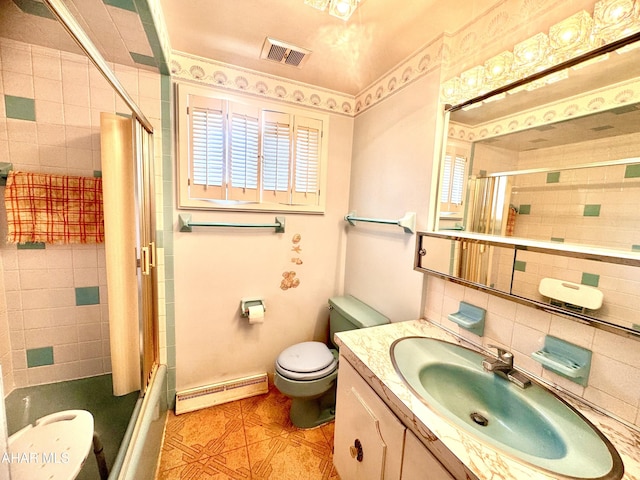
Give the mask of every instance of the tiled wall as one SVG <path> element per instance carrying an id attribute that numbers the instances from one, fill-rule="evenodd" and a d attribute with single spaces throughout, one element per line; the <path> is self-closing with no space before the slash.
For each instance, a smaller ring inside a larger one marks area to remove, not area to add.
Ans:
<path id="1" fill-rule="evenodd" d="M 570 319 L 555 315 L 483 292 L 434 277 L 425 275 L 424 296 L 425 304 L 424 317 L 459 333 L 477 343 L 485 345 L 494 344 L 502 346 L 514 353 L 516 366 L 550 381 L 599 406 L 628 422 L 640 426 L 640 351 L 638 340 L 624 337 L 587 326 Z M 544 346 L 544 339 L 546 334 L 554 336 L 593 351 L 589 384 L 585 387 L 543 369 L 530 355 Z M 487 310 L 485 333 L 482 338 L 461 329 L 447 318 L 448 314 L 458 311 L 460 301 L 467 302 Z"/>
<path id="2" fill-rule="evenodd" d="M 9 393 L 11 388 L 95 375 L 110 371 L 108 317 L 104 245 L 6 245 L 3 240 L 0 252 L 4 266 L 4 290 L 12 353 L 13 385 L 5 386 L 5 393 Z M 0 88 L 0 157 L 13 163 L 14 170 L 87 176 L 100 175 L 100 155 L 99 118 L 102 111 L 127 115 L 131 113 L 86 57 L 0 38 L 0 57 L 2 64 Z M 113 69 L 122 83 L 153 124 L 160 127 L 161 109 L 160 74 L 114 65 Z M 157 164 L 161 168 L 162 135 L 159 127 L 155 135 Z M 6 212 L 1 208 L 0 237 L 6 237 Z M 0 349 L 3 329 L 0 325 Z M 159 209 L 163 205 L 160 193 Z"/>
<path id="3" fill-rule="evenodd" d="M 640 216 L 637 212 L 637 206 L 640 202 L 640 164 L 636 164 L 563 170 L 514 176 L 510 202 L 518 209 L 513 236 L 547 241 L 589 245 L 629 251 L 640 250 L 637 233 L 640 228 Z M 637 293 L 640 288 L 640 271 L 634 268 L 593 261 L 572 259 L 520 250 L 515 261 L 512 293 L 545 302 L 550 301 L 537 291 L 542 278 L 549 277 L 597 288 L 603 292 L 605 301 L 601 308 L 587 313 L 603 320 L 630 328 L 640 329 L 637 317 Z M 477 175 L 483 170 L 492 173 L 503 171 L 567 166 L 640 157 L 640 132 L 608 138 L 518 153 L 486 145 L 477 145 L 474 152 L 473 173 Z"/>
<path id="4" fill-rule="evenodd" d="M 640 226 L 640 217 L 637 213 L 637 206 L 640 201 L 640 164 L 570 170 L 518 176 L 514 178 L 514 188 L 511 201 L 519 210 L 514 235 L 543 240 L 585 244 L 630 251 L 640 248 L 637 233 Z M 609 138 L 520 153 L 517 166 L 520 170 L 552 166 L 562 167 L 579 164 L 640 157 L 640 133 L 616 136 L 614 141 Z"/>

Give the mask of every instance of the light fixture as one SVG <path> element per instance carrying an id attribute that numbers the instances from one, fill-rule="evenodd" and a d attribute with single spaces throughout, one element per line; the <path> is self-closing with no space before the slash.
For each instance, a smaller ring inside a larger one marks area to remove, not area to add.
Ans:
<path id="1" fill-rule="evenodd" d="M 329 3 L 329 0 L 304 0 L 304 4 L 320 10 L 323 11 L 326 9 Z"/>
<path id="2" fill-rule="evenodd" d="M 591 35 L 594 23 L 592 17 L 584 10 L 550 27 L 549 33 L 550 45 L 555 62 L 558 63 L 586 52 L 593 47 L 593 39 Z"/>
<path id="3" fill-rule="evenodd" d="M 328 8 L 328 13 L 333 16 L 340 18 L 344 20 L 348 20 L 362 0 L 304 0 L 304 3 L 315 8 L 323 11 Z"/>
<path id="4" fill-rule="evenodd" d="M 443 83 L 440 96 L 442 104 L 456 104 L 521 79 L 593 49 L 640 31 L 640 0 L 599 0 L 595 3 L 593 18 L 585 11 L 581 11 L 552 26 L 549 31 L 549 35 L 539 33 L 526 40 L 514 45 L 512 52 L 506 51 L 488 60 L 481 66 L 474 67 Z M 530 90 L 565 79 L 570 74 L 566 69 L 508 91 L 509 95 L 526 90 Z M 611 54 L 607 53 L 572 67 L 572 71 L 603 60 Z M 633 48 L 640 48 L 640 41 L 615 51 L 620 54 Z"/>
<path id="5" fill-rule="evenodd" d="M 597 2 L 594 8 L 594 26 L 593 33 L 595 38 L 594 41 L 602 45 L 613 41 L 638 31 L 638 21 L 640 18 L 640 2 L 637 0 L 602 0 Z"/>

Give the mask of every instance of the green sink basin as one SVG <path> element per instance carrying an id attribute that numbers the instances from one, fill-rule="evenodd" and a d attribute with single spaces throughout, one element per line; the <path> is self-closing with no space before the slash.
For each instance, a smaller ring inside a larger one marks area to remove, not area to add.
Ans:
<path id="1" fill-rule="evenodd" d="M 413 393 L 435 412 L 456 426 L 495 448 L 515 458 L 546 471 L 575 479 L 621 479 L 624 470 L 619 454 L 605 436 L 576 410 L 545 388 L 533 382 L 531 386 L 523 389 L 492 372 L 485 371 L 482 366 L 483 355 L 459 345 L 424 337 L 407 337 L 395 341 L 391 347 L 391 357 L 397 372 Z"/>

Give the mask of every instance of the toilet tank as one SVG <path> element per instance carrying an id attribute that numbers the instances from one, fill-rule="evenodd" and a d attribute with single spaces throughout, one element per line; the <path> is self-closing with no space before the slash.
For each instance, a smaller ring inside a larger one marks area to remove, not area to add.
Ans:
<path id="1" fill-rule="evenodd" d="M 330 343 L 334 345 L 334 334 L 337 332 L 350 330 L 370 327 L 390 323 L 388 318 L 361 301 L 350 295 L 347 296 L 333 297 L 329 299 L 330 317 Z"/>

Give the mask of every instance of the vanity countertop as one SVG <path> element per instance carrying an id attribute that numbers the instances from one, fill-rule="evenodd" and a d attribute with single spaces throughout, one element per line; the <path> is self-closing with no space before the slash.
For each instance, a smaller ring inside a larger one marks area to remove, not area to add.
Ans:
<path id="1" fill-rule="evenodd" d="M 429 408 L 408 389 L 394 369 L 389 352 L 394 340 L 409 336 L 420 336 L 436 338 L 454 343 L 459 343 L 457 338 L 439 327 L 425 320 L 415 320 L 337 333 L 336 337 L 341 353 L 353 366 L 406 426 L 411 429 L 440 460 L 457 479 L 499 480 L 508 479 L 554 479 L 559 478 L 513 459 L 483 443 L 449 423 Z M 640 433 L 582 403 L 563 396 L 563 398 L 587 418 L 605 434 L 617 449 L 623 461 L 625 469 L 624 480 L 640 480 Z"/>

